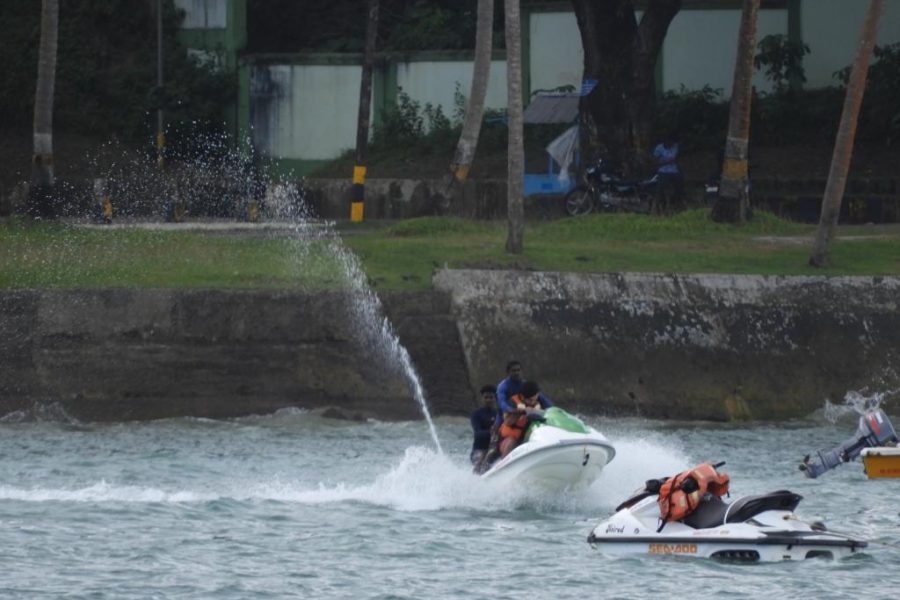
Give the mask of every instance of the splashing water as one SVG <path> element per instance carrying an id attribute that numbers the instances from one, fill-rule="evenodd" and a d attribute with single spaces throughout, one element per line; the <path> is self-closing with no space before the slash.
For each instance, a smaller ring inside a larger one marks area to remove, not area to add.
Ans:
<path id="1" fill-rule="evenodd" d="M 327 241 L 329 253 L 336 261 L 348 284 L 350 313 L 357 325 L 354 330 L 360 340 L 391 366 L 398 366 L 425 419 L 438 454 L 444 453 L 428 406 L 421 380 L 407 350 L 400 341 L 389 320 L 385 315 L 381 301 L 369 285 L 359 259 L 345 244 L 331 221 L 321 221 L 314 219 L 306 201 L 304 189 L 293 184 L 279 183 L 268 187 L 266 204 L 275 218 L 285 220 L 291 224 L 294 239 L 301 243 L 294 248 L 301 256 L 308 251 L 310 240 Z"/>
<path id="2" fill-rule="evenodd" d="M 846 393 L 842 404 L 835 404 L 826 399 L 823 413 L 826 420 L 831 423 L 836 423 L 841 419 L 849 415 L 854 416 L 863 415 L 873 410 L 880 408 L 886 400 L 897 393 L 897 390 L 892 390 L 880 392 L 874 392 L 867 396 L 865 391 L 855 391 L 851 390 Z"/>
<path id="3" fill-rule="evenodd" d="M 263 205 L 267 217 L 288 227 L 293 250 L 299 258 L 309 255 L 312 241 L 324 241 L 330 254 L 336 261 L 348 284 L 350 312 L 356 323 L 355 331 L 361 342 L 368 346 L 392 368 L 399 369 L 422 412 L 438 452 L 443 452 L 428 406 L 421 381 L 407 350 L 400 341 L 384 311 L 380 300 L 369 285 L 359 259 L 344 243 L 331 222 L 316 219 L 308 203 L 301 179 L 288 175 L 283 182 L 267 181 L 256 165 L 249 139 L 236 151 L 227 136 L 204 134 L 196 136 L 183 152 L 172 151 L 163 175 L 148 156 L 132 152 L 115 143 L 105 144 L 90 161 L 96 172 L 106 176 L 117 214 L 127 216 L 170 215 L 173 201 L 184 203 L 187 213 L 194 216 L 231 217 L 240 216 L 250 200 L 264 195 Z"/>
<path id="4" fill-rule="evenodd" d="M 368 285 L 358 257 L 344 246 L 340 238 L 336 237 L 332 245 L 333 251 L 349 280 L 352 305 L 362 339 L 377 350 L 390 363 L 399 365 L 408 382 L 411 392 L 418 403 L 429 428 L 432 438 L 439 453 L 443 453 L 434 423 L 431 417 L 421 381 L 408 352 L 399 339 L 387 317 L 383 315 L 383 308 L 379 298 Z"/>

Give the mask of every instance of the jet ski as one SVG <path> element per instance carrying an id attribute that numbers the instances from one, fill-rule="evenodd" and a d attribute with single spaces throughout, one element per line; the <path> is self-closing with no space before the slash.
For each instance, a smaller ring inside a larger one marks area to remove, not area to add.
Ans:
<path id="1" fill-rule="evenodd" d="M 593 547 L 611 555 L 642 554 L 674 555 L 742 562 L 772 562 L 820 557 L 836 559 L 846 557 L 865 548 L 868 542 L 828 531 L 821 522 L 807 523 L 797 518 L 793 512 L 803 497 L 785 489 L 766 494 L 744 496 L 727 503 L 719 496 L 708 492 L 702 494 L 693 510 L 680 520 L 668 521 L 661 519 L 662 512 L 660 498 L 665 482 L 676 478 L 653 480 L 617 508 L 615 514 L 592 529 L 587 540 Z"/>
<path id="2" fill-rule="evenodd" d="M 615 449 L 605 436 L 576 417 L 557 407 L 550 407 L 528 426 L 522 442 L 507 455 L 493 463 L 489 469 L 480 476 L 484 479 L 508 484 L 517 483 L 547 492 L 557 492 L 569 489 L 579 489 L 587 487 L 598 478 L 602 470 L 615 456 Z"/>

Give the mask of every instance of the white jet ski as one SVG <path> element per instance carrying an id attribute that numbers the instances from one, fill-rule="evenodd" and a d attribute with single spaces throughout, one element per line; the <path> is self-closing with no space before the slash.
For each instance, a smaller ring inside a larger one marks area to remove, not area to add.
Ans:
<path id="1" fill-rule="evenodd" d="M 498 460 L 481 476 L 485 479 L 511 484 L 515 483 L 538 488 L 545 492 L 558 492 L 568 489 L 580 489 L 591 485 L 599 476 L 604 466 L 615 457 L 615 448 L 604 435 L 584 423 L 576 417 L 557 407 L 549 407 L 543 414 L 543 419 L 530 424 L 521 443 L 506 456 Z"/>
<path id="2" fill-rule="evenodd" d="M 595 527 L 586 540 L 594 547 L 610 555 L 641 554 L 661 554 L 708 558 L 744 562 L 770 562 L 821 557 L 837 559 L 846 557 L 866 547 L 867 542 L 827 531 L 822 523 L 805 523 L 797 518 L 793 511 L 802 499 L 800 495 L 784 490 L 766 494 L 740 497 L 729 503 L 714 495 L 706 494 L 694 511 L 682 520 L 661 523 L 658 496 L 660 480 L 651 480 L 645 489 L 619 506 L 615 514 Z"/>

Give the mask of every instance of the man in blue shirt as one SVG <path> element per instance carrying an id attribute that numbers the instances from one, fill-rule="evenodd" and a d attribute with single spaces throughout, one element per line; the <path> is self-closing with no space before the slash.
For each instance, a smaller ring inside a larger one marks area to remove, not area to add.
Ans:
<path id="1" fill-rule="evenodd" d="M 492 385 L 486 385 L 481 388 L 480 393 L 484 404 L 471 414 L 470 420 L 473 431 L 473 443 L 470 455 L 470 460 L 473 465 L 478 465 L 483 459 L 490 445 L 492 430 L 497 417 L 496 388 Z"/>
<path id="2" fill-rule="evenodd" d="M 513 405 L 511 401 L 512 396 L 521 393 L 523 380 L 522 375 L 522 367 L 519 361 L 513 360 L 508 363 L 506 369 L 507 377 L 498 384 L 497 389 L 497 401 L 499 412 L 496 421 L 498 428 L 504 414 L 516 410 L 516 406 Z M 541 407 L 545 409 L 553 405 L 551 401 L 541 392 L 538 397 Z"/>
<path id="3" fill-rule="evenodd" d="M 512 398 L 521 393 L 523 381 L 521 362 L 514 360 L 508 363 L 506 367 L 507 376 L 497 387 L 497 399 L 498 411 L 493 425 L 488 449 L 482 460 L 475 464 L 475 473 L 482 473 L 488 470 L 493 462 L 500 456 L 500 447 L 501 438 L 499 430 L 505 414 L 518 411 L 518 407 L 513 403 Z M 539 393 L 538 398 L 541 407 L 545 409 L 554 405 L 543 393 Z"/>
<path id="4" fill-rule="evenodd" d="M 659 178 L 658 189 L 658 207 L 652 212 L 667 214 L 682 204 L 683 192 L 683 176 L 677 164 L 679 145 L 674 134 L 668 134 L 663 141 L 654 148 L 653 155 L 658 165 L 657 174 Z"/>

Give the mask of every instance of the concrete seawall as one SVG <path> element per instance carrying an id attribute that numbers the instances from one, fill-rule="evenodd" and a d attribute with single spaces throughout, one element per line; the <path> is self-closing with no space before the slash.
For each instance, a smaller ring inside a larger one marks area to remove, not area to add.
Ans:
<path id="1" fill-rule="evenodd" d="M 419 372 L 433 413 L 465 415 L 475 406 L 474 389 L 500 379 L 507 359 L 522 360 L 527 376 L 537 380 L 556 402 L 585 413 L 692 419 L 775 419 L 803 415 L 821 407 L 826 398 L 838 402 L 848 390 L 900 390 L 900 279 L 627 274 L 572 274 L 457 270 L 437 271 L 432 292 L 382 294 L 385 311 Z M 285 407 L 332 408 L 332 414 L 349 418 L 414 419 L 422 417 L 398 368 L 358 338 L 348 298 L 339 293 L 96 289 L 0 291 L 0 416 L 54 403 L 81 420 L 148 419 L 191 415 L 218 418 L 269 412 Z"/>
<path id="2" fill-rule="evenodd" d="M 339 293 L 304 294 L 298 292 L 131 290 L 57 290 L 0 292 L 0 415 L 57 404 L 76 419 L 101 421 L 196 416 L 219 418 L 266 413 L 285 407 L 332 408 L 332 414 L 349 418 L 416 419 L 422 416 L 399 369 L 354 335 L 357 329 L 347 298 Z M 431 293 L 408 294 L 396 293 L 381 298 L 394 327 L 420 369 L 431 406 L 440 413 L 466 412 L 472 400 L 455 323 L 449 316 L 447 296 Z"/>
<path id="3" fill-rule="evenodd" d="M 876 277 L 774 277 L 731 275 L 591 274 L 534 273 L 463 270 L 436 273 L 434 289 L 450 293 L 473 381 L 494 380 L 508 358 L 522 360 L 526 375 L 538 381 L 553 398 L 585 412 L 669 418 L 732 419 L 777 419 L 807 414 L 823 405 L 826 399 L 839 403 L 848 390 L 886 391 L 900 389 L 900 279 Z"/>

